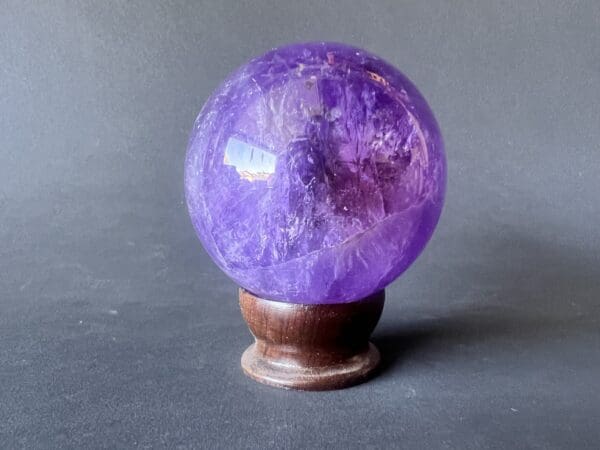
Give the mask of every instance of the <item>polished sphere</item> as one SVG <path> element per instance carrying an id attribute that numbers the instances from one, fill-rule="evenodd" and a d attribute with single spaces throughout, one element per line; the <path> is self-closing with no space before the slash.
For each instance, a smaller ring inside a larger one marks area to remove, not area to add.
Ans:
<path id="1" fill-rule="evenodd" d="M 441 213 L 445 193 L 446 169 L 442 137 L 432 112 L 414 85 L 396 68 L 364 50 L 340 44 L 321 42 L 280 47 L 248 62 L 230 75 L 206 102 L 195 123 L 189 143 L 185 167 L 185 187 L 187 203 L 193 225 L 207 252 L 224 272 L 244 288 L 266 299 L 308 304 L 349 302 L 359 300 L 387 286 L 415 260 L 430 238 Z"/>

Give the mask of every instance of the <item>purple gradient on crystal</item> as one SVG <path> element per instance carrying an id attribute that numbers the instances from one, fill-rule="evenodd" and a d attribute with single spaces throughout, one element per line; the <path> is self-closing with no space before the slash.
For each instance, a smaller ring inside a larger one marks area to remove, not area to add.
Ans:
<path id="1" fill-rule="evenodd" d="M 241 286 L 263 298 L 296 303 L 341 303 L 359 300 L 387 286 L 413 263 L 429 240 L 440 216 L 444 198 L 446 174 L 445 159 L 441 135 L 432 112 L 414 85 L 399 70 L 364 50 L 333 43 L 307 43 L 275 49 L 237 69 L 210 97 L 196 120 L 189 144 L 185 168 L 186 199 L 193 224 L 206 250 L 221 269 Z"/>

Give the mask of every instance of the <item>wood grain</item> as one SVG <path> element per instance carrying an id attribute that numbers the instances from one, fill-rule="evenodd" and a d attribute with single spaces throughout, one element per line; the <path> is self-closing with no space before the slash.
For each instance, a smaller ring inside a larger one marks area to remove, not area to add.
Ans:
<path id="1" fill-rule="evenodd" d="M 278 387 L 307 390 L 324 390 L 344 388 L 365 381 L 376 367 L 380 359 L 378 349 L 368 340 L 379 319 L 384 305 L 385 293 L 381 291 L 360 301 L 342 304 L 318 305 L 295 304 L 265 300 L 240 288 L 239 297 L 242 314 L 256 340 L 242 355 L 242 366 L 245 373 L 257 381 Z"/>

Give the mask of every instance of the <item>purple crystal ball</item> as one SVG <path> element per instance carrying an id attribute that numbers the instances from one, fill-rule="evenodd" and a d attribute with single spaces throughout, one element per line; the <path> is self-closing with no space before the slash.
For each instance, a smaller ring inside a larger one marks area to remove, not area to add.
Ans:
<path id="1" fill-rule="evenodd" d="M 341 303 L 359 300 L 384 288 L 408 268 L 426 245 L 439 219 L 445 194 L 446 168 L 442 139 L 436 120 L 422 95 L 401 72 L 372 53 L 337 43 L 321 42 L 292 45 L 272 50 L 240 67 L 213 93 L 198 116 L 190 138 L 185 165 L 185 189 L 188 208 L 195 229 L 207 252 L 224 272 L 244 288 L 266 299 L 308 304 Z"/>

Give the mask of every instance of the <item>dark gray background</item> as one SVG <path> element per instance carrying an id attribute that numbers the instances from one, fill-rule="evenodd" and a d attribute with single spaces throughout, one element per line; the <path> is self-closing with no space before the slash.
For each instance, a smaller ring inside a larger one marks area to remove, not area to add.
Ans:
<path id="1" fill-rule="evenodd" d="M 600 1 L 558 1 L 271 1 L 121 1 L 0 1 L 0 448 L 46 447 L 375 448 L 597 448 L 600 437 L 600 148 Z M 239 356 L 252 339 L 238 312 L 235 287 L 208 258 L 193 233 L 183 201 L 183 163 L 188 133 L 204 100 L 227 73 L 251 57 L 279 44 L 309 40 L 336 40 L 364 47 L 391 61 L 415 81 L 434 109 L 445 137 L 449 169 L 447 204 L 436 234 L 418 262 L 388 289 L 388 302 L 374 338 L 385 355 L 382 373 L 369 383 L 344 391 L 324 393 L 285 392 L 253 383 L 240 373 Z"/>

